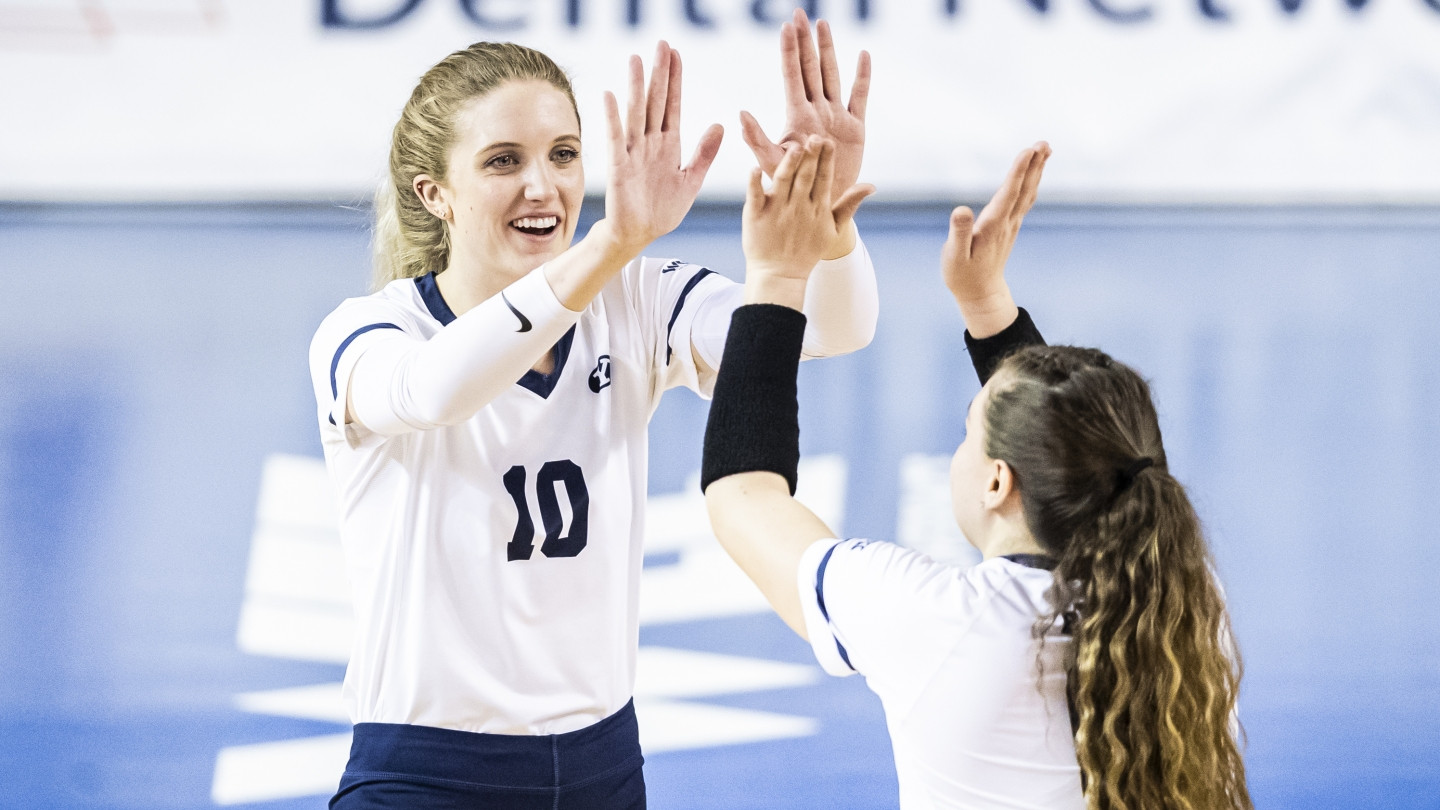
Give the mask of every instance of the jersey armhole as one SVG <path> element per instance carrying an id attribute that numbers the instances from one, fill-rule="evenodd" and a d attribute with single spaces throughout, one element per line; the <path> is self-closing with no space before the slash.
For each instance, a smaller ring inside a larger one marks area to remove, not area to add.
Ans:
<path id="1" fill-rule="evenodd" d="M 332 398 L 328 422 L 340 430 L 349 446 L 355 448 L 372 434 L 371 430 L 354 418 L 346 419 L 351 390 L 352 377 L 356 363 L 370 347 L 365 344 L 373 341 L 373 337 L 382 334 L 387 330 L 404 331 L 397 325 L 390 322 L 367 324 L 352 332 L 338 345 L 331 363 L 330 378 Z"/>
<path id="2" fill-rule="evenodd" d="M 850 661 L 849 652 L 837 636 L 826 605 L 826 588 L 825 575 L 833 557 L 844 541 L 832 538 L 815 542 L 806 549 L 797 568 L 797 586 L 808 639 L 817 661 L 828 674 L 843 677 L 858 672 Z"/>

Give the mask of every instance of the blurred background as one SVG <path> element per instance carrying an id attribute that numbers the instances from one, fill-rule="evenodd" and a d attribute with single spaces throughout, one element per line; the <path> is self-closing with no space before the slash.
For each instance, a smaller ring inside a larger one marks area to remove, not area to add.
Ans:
<path id="1" fill-rule="evenodd" d="M 857 217 L 880 276 L 879 335 L 864 352 L 802 368 L 802 496 L 843 534 L 897 540 L 966 566 L 973 560 L 950 520 L 945 474 L 975 382 L 937 266 L 950 207 L 983 204 L 1019 149 L 1043 137 L 1056 151 L 1009 266 L 1013 289 L 1051 341 L 1102 346 L 1153 381 L 1173 470 L 1188 486 L 1209 531 L 1247 665 L 1241 704 L 1251 788 L 1259 809 L 1440 808 L 1440 646 L 1427 628 L 1440 554 L 1440 361 L 1440 2 L 1426 0 L 848 0 L 800 4 L 833 23 L 847 92 L 861 47 L 875 60 L 864 178 L 880 188 Z M 700 201 L 680 229 L 651 248 L 742 278 L 738 205 L 751 158 L 739 137 L 738 110 L 751 110 L 774 137 L 784 126 L 777 29 L 796 4 L 779 0 L 0 0 L 0 808 L 321 808 L 340 775 L 350 735 L 338 698 L 350 621 L 306 362 L 307 343 L 324 314 L 368 286 L 369 195 L 382 174 L 391 125 L 420 73 L 450 51 L 480 39 L 512 39 L 545 50 L 573 74 L 590 157 L 604 154 L 601 92 L 623 92 L 625 58 L 665 38 L 685 55 L 685 150 L 716 120 L 728 133 Z M 654 808 L 894 808 L 893 766 L 879 705 L 858 678 L 829 679 L 714 547 L 695 482 L 706 402 L 680 390 L 654 416 L 638 698 Z M 602 211 L 603 165 L 587 161 L 586 223 Z"/>

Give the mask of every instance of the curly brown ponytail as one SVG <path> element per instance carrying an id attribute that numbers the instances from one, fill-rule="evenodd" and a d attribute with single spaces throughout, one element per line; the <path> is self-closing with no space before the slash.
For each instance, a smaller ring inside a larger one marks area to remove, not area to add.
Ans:
<path id="1" fill-rule="evenodd" d="M 1251 810 L 1243 763 L 1232 724 L 1241 670 L 1238 653 L 1230 646 L 1228 616 L 1198 519 L 1182 485 L 1170 476 L 1149 386 L 1133 370 L 1095 349 L 1030 346 L 1007 359 L 997 372 L 986 413 L 987 455 L 1008 462 L 1017 480 L 1027 523 L 1036 540 L 1058 559 L 1051 599 L 1054 610 L 1036 625 L 1043 628 L 1069 618 L 1073 658 L 1067 662 L 1067 686 L 1077 717 L 1075 740 L 1089 810 Z"/>

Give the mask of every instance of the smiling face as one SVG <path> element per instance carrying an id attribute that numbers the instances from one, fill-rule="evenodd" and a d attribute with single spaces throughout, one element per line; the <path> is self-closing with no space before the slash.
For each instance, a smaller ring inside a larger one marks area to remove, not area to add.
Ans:
<path id="1" fill-rule="evenodd" d="M 580 126 L 570 99 L 551 84 L 537 80 L 509 81 L 463 105 L 455 117 L 455 140 L 449 151 L 447 176 L 441 181 L 422 175 L 416 178 L 415 189 L 430 211 L 448 222 L 451 248 L 448 269 L 461 268 L 463 273 L 478 272 L 508 283 L 559 255 L 570 246 L 584 194 L 584 177 L 580 156 Z"/>

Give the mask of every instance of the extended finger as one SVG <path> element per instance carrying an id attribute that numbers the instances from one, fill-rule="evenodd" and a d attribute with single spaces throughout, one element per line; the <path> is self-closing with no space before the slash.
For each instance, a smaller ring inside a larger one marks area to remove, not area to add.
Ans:
<path id="1" fill-rule="evenodd" d="M 631 55 L 629 59 L 629 90 L 626 117 L 626 146 L 631 145 L 644 130 L 644 101 L 645 94 L 643 64 L 638 55 Z"/>
<path id="2" fill-rule="evenodd" d="M 832 207 L 832 212 L 837 231 L 842 230 L 852 219 L 863 201 L 875 191 L 875 187 L 869 183 L 853 185 L 845 191 Z"/>
<path id="3" fill-rule="evenodd" d="M 661 124 L 661 131 L 679 131 L 681 108 L 682 70 L 681 58 L 678 50 L 672 50 L 668 80 L 667 102 L 663 120 Z"/>
<path id="4" fill-rule="evenodd" d="M 691 161 L 683 170 L 692 191 L 697 192 L 702 183 L 718 152 L 723 138 L 723 128 L 718 124 L 712 124 L 702 135 Z"/>
<path id="5" fill-rule="evenodd" d="M 611 91 L 604 91 L 604 102 L 608 126 L 611 163 L 611 175 L 615 174 L 613 168 L 623 164 L 626 153 L 625 133 L 622 127 L 617 99 Z"/>
<path id="6" fill-rule="evenodd" d="M 833 177 L 836 151 L 834 142 L 826 139 L 821 141 L 816 170 L 816 175 L 811 199 L 825 205 L 830 205 L 833 185 Z"/>
<path id="7" fill-rule="evenodd" d="M 830 101 L 838 102 L 842 97 L 839 71 L 832 34 L 828 22 L 824 20 L 819 20 L 816 26 L 816 30 L 819 49 L 819 65 L 822 82 L 822 90 L 825 98 Z"/>
<path id="8" fill-rule="evenodd" d="M 1007 217 L 1015 210 L 1023 185 L 1024 177 L 1034 153 L 1034 148 L 1027 148 L 1019 154 L 1001 186 L 982 210 L 979 217 L 982 223 L 987 223 L 996 217 Z"/>
<path id="9" fill-rule="evenodd" d="M 808 19 L 803 9 L 797 7 L 794 14 L 794 32 L 800 69 L 805 91 L 805 99 L 812 102 L 823 97 L 823 83 L 820 70 L 819 61 L 811 35 Z"/>
<path id="10" fill-rule="evenodd" d="M 823 142 L 813 137 L 808 139 L 803 149 L 801 159 L 797 168 L 792 190 L 793 195 L 802 199 L 809 200 L 813 199 L 817 176 L 819 159 L 824 146 Z"/>
<path id="11" fill-rule="evenodd" d="M 799 106 L 807 100 L 798 42 L 793 23 L 787 22 L 781 25 L 781 61 L 782 77 L 787 105 L 791 107 Z"/>
<path id="12" fill-rule="evenodd" d="M 801 147 L 792 144 L 786 147 L 784 155 L 777 167 L 772 182 L 771 196 L 780 201 L 788 200 L 795 182 L 795 177 L 804 151 Z"/>
<path id="13" fill-rule="evenodd" d="M 1041 141 L 1034 146 L 1035 155 L 1028 164 L 1019 197 L 1010 215 L 1014 218 L 1023 218 L 1034 204 L 1038 194 L 1038 187 L 1043 173 L 1043 169 L 1051 151 L 1048 143 Z"/>
<path id="14" fill-rule="evenodd" d="M 765 194 L 762 181 L 763 171 L 757 166 L 751 170 L 747 188 L 746 207 L 752 211 L 758 213 L 764 208 Z"/>
<path id="15" fill-rule="evenodd" d="M 668 44 L 662 40 L 657 45 L 655 57 L 652 66 L 647 98 L 644 132 L 649 133 L 659 130 L 663 122 L 668 96 L 671 54 Z"/>
<path id="16" fill-rule="evenodd" d="M 773 176 L 776 168 L 784 153 L 783 147 L 771 141 L 765 133 L 756 119 L 746 111 L 740 112 L 742 137 L 754 154 L 761 169 L 768 175 Z"/>
<path id="17" fill-rule="evenodd" d="M 947 241 L 953 244 L 960 258 L 969 258 L 974 231 L 975 215 L 970 207 L 963 205 L 952 210 L 949 222 L 949 233 Z"/>
<path id="18" fill-rule="evenodd" d="M 871 65 L 870 56 L 867 51 L 862 50 L 858 58 L 855 78 L 847 109 L 854 116 L 863 121 L 865 116 L 871 79 Z"/>

